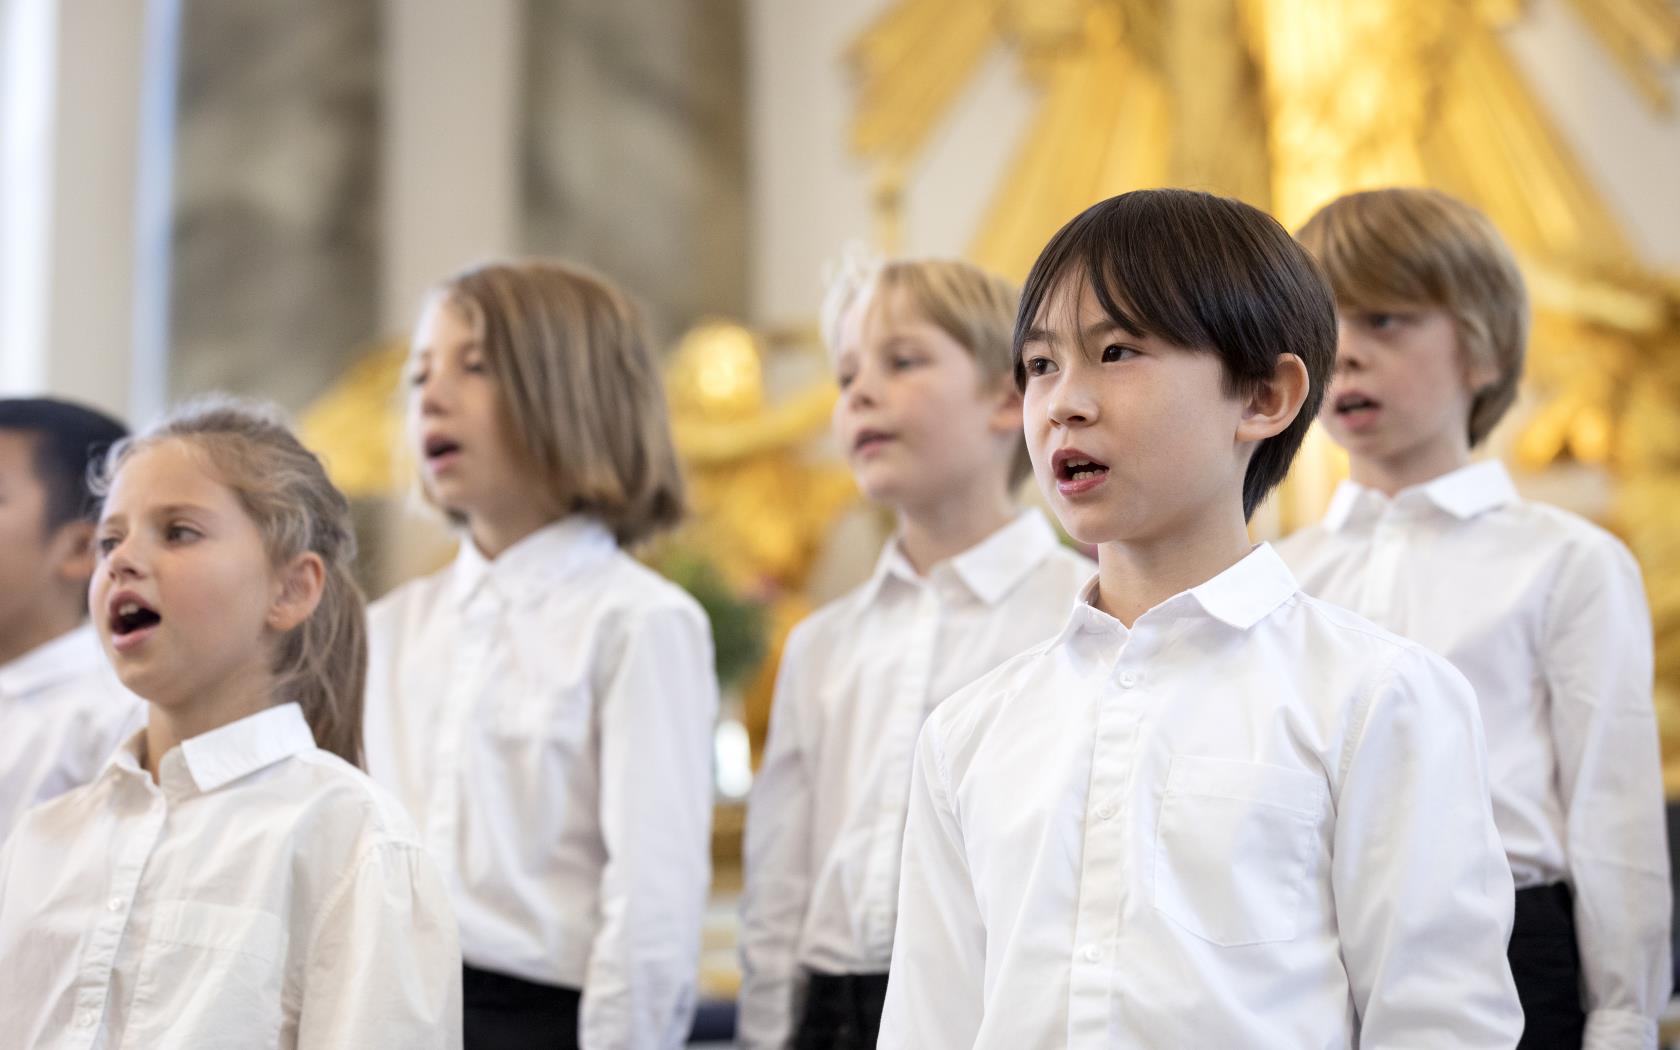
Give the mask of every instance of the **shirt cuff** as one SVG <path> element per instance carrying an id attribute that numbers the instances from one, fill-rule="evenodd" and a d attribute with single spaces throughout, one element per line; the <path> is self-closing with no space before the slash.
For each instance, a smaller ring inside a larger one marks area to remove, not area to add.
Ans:
<path id="1" fill-rule="evenodd" d="M 1597 1010 L 1587 1014 L 1582 1050 L 1657 1050 L 1658 1024 L 1656 1020 L 1633 1012 L 1616 1010 Z"/>

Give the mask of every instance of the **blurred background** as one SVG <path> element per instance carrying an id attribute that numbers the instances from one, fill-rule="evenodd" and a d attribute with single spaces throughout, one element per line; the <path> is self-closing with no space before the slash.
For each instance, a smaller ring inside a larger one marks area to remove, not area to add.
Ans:
<path id="1" fill-rule="evenodd" d="M 1523 400 L 1490 444 L 1529 494 L 1579 510 L 1621 534 L 1639 556 L 1652 598 L 1666 754 L 1680 764 L 1680 101 L 1680 6 L 1667 0 L 444 0 L 0 0 L 0 393 L 48 392 L 96 403 L 142 425 L 178 398 L 215 389 L 270 398 L 291 409 L 358 507 L 372 594 L 448 558 L 451 539 L 411 498 L 394 391 L 408 331 L 426 288 L 452 271 L 495 255 L 550 253 L 598 268 L 638 296 L 667 355 L 669 396 L 693 491 L 693 521 L 645 556 L 699 595 L 713 616 L 728 704 L 718 739 L 718 900 L 707 936 L 706 987 L 720 997 L 734 990 L 732 895 L 738 887 L 740 803 L 765 726 L 778 643 L 792 621 L 866 575 L 889 522 L 860 504 L 826 431 L 833 395 L 814 325 L 826 270 L 853 241 L 879 252 L 964 255 L 1020 279 L 1050 232 L 1090 202 L 1137 186 L 1184 185 L 1238 195 L 1293 225 L 1348 189 L 1395 183 L 1436 185 L 1482 206 L 1520 250 L 1538 319 Z M 1275 536 L 1317 516 L 1344 468 L 1333 448 L 1315 436 L 1287 486 L 1256 518 L 1257 536 Z"/>

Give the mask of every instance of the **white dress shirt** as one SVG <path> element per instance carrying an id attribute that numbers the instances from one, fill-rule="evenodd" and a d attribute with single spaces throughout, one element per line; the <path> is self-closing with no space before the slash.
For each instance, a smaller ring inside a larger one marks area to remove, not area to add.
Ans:
<path id="1" fill-rule="evenodd" d="M 583 992 L 580 1033 L 585 1050 L 657 1050 L 683 1044 L 695 1007 L 702 914 L 709 885 L 713 731 L 718 699 L 709 622 L 694 599 L 620 550 L 608 530 L 592 520 L 573 518 L 542 528 L 489 562 L 467 541 L 451 567 L 395 590 L 371 609 L 367 745 L 370 772 L 404 799 L 448 880 L 460 923 L 463 958 L 474 967 Z"/>
<path id="2" fill-rule="evenodd" d="M 85 624 L 46 643 L 0 667 L 0 843 L 28 808 L 94 779 L 116 748 L 145 723 L 145 704 L 122 687 L 106 660 L 92 627 Z"/>
<path id="3" fill-rule="evenodd" d="M 796 1028 L 807 973 L 883 973 L 891 962 L 903 832 L 916 736 L 934 705 L 1004 660 L 1057 631 L 1095 565 L 1061 545 L 1040 511 L 1030 509 L 977 545 L 917 576 L 895 541 L 887 544 L 869 581 L 811 615 L 790 634 L 780 669 L 765 760 L 749 801 L 741 940 L 743 968 L 739 1041 L 746 1048 L 782 1050 Z"/>
<path id="4" fill-rule="evenodd" d="M 460 960 L 446 892 L 399 805 L 354 767 L 317 748 L 299 707 L 286 703 L 188 740 L 164 755 L 156 783 L 140 765 L 143 732 L 119 749 L 97 779 L 28 813 L 0 855 L 0 1041 L 34 1050 L 341 1050 L 352 1047 L 460 1048 Z"/>
<path id="5" fill-rule="evenodd" d="M 898 927 L 880 1046 L 884 1048 L 1006 1050 L 1213 1047 L 1277 1050 L 1401 1047 L 1510 1050 L 1523 1021 L 1504 951 L 1512 917 L 1512 885 L 1490 812 L 1481 730 L 1470 688 L 1445 660 L 1303 593 L 1272 549 L 1261 545 L 1228 571 L 1143 613 L 1131 629 L 1084 602 L 1058 637 L 1022 654 L 942 704 L 920 737 L 905 845 Z"/>
<path id="6" fill-rule="evenodd" d="M 1494 814 L 1518 889 L 1565 880 L 1571 885 L 1586 988 L 1587 1048 L 1656 1047 L 1658 1017 L 1669 997 L 1671 896 L 1658 739 L 1652 700 L 1652 631 L 1638 566 L 1620 541 L 1572 513 L 1520 499 L 1502 465 L 1492 460 L 1468 466 L 1389 498 L 1349 482 L 1338 489 L 1324 522 L 1294 535 L 1279 547 L 1309 592 L 1350 609 L 1447 657 L 1474 686 L 1486 730 Z"/>

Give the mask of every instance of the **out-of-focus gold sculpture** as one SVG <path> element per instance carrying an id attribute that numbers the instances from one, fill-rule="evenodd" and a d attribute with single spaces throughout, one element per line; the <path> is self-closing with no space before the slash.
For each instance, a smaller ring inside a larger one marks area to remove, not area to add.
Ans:
<path id="1" fill-rule="evenodd" d="M 1528 375 L 1529 416 L 1520 420 L 1511 455 L 1519 469 L 1533 472 L 1563 460 L 1604 468 L 1617 482 L 1608 522 L 1629 541 L 1645 571 L 1656 631 L 1658 693 L 1672 793 L 1680 793 L 1680 484 L 1680 282 L 1645 268 L 1501 43 L 1500 29 L 1525 16 L 1519 0 L 903 0 L 865 29 L 848 54 L 859 80 L 852 144 L 876 169 L 877 227 L 889 248 L 897 238 L 899 186 L 938 123 L 985 60 L 1001 46 L 1013 50 L 1042 101 L 970 252 L 978 263 L 1021 277 L 1053 231 L 1089 203 L 1120 191 L 1154 185 L 1188 185 L 1230 194 L 1271 211 L 1292 228 L 1340 192 L 1387 184 L 1430 184 L 1474 202 L 1500 226 L 1521 255 L 1537 314 Z M 1568 0 L 1651 106 L 1667 113 L 1674 105 L 1658 72 L 1680 57 L 1680 11 L 1668 0 Z M 1317 441 L 1272 511 L 1285 531 L 1317 513 L 1340 471 L 1328 442 Z"/>
<path id="2" fill-rule="evenodd" d="M 827 380 L 803 388 L 774 405 L 767 404 L 761 337 L 736 323 L 716 321 L 699 324 L 683 337 L 666 371 L 674 437 L 686 467 L 691 517 L 674 539 L 704 552 L 736 592 L 761 600 L 769 611 L 769 654 L 761 669 L 748 680 L 742 692 L 743 718 L 756 756 L 760 752 L 768 724 L 775 669 L 788 630 L 811 609 L 804 587 L 835 519 L 858 498 L 851 477 L 840 465 L 812 457 L 811 442 L 826 432 L 837 392 Z"/>

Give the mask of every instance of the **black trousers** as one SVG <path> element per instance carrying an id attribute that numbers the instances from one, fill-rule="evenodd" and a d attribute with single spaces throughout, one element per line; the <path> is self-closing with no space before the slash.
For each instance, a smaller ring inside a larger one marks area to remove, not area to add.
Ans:
<path id="1" fill-rule="evenodd" d="M 857 974 L 835 975 L 812 973 L 809 980 L 804 1011 L 793 1042 L 794 1050 L 874 1050 L 877 1043 L 888 978 L 886 974 Z"/>
<path id="2" fill-rule="evenodd" d="M 1581 1050 L 1584 1036 L 1585 1017 L 1581 992 L 1581 965 L 1573 918 L 1572 895 L 1566 883 L 1523 889 L 1516 892 L 1513 931 L 1507 952 L 1526 1024 L 1517 1050 Z"/>
<path id="3" fill-rule="evenodd" d="M 541 984 L 464 965 L 463 970 L 464 1050 L 579 1050 L 579 990 Z"/>

